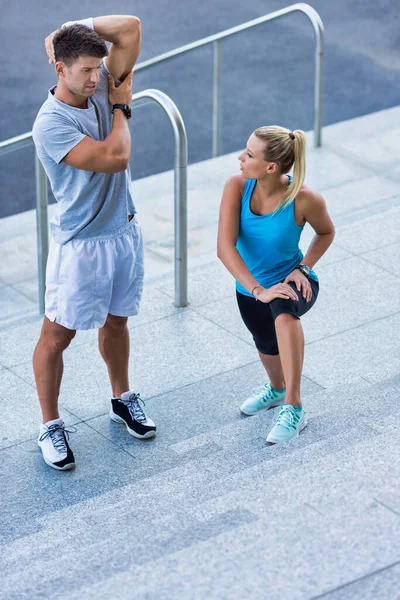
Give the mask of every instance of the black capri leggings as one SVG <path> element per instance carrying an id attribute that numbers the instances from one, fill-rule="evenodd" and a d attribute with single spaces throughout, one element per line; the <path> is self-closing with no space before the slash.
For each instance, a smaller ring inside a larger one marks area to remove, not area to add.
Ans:
<path id="1" fill-rule="evenodd" d="M 257 349 L 260 353 L 268 355 L 279 355 L 275 326 L 275 320 L 281 313 L 291 314 L 298 319 L 312 308 L 317 298 L 319 290 L 319 284 L 314 279 L 309 279 L 312 291 L 312 299 L 307 303 L 293 282 L 288 283 L 296 293 L 299 299 L 297 302 L 291 299 L 276 298 L 269 303 L 264 303 L 246 295 L 236 292 L 238 305 L 242 319 L 247 328 L 252 334 Z"/>

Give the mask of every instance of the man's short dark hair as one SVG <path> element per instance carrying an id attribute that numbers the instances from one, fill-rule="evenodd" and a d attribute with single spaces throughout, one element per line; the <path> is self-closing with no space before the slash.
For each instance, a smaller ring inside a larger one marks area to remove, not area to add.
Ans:
<path id="1" fill-rule="evenodd" d="M 54 36 L 53 41 L 55 56 L 55 60 L 62 62 L 69 67 L 81 56 L 87 56 L 101 58 L 107 56 L 108 50 L 104 40 L 95 31 L 84 25 L 80 24 L 74 24 L 61 29 Z"/>

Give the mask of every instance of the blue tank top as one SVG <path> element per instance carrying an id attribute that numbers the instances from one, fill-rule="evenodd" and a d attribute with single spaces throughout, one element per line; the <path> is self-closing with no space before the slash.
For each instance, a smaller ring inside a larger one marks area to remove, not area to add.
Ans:
<path id="1" fill-rule="evenodd" d="M 303 227 L 297 225 L 294 212 L 295 204 L 294 200 L 288 207 L 275 213 L 260 216 L 253 213 L 250 207 L 251 197 L 256 184 L 256 180 L 246 180 L 241 206 L 240 227 L 236 247 L 245 264 L 256 280 L 266 288 L 270 287 L 284 280 L 301 262 L 304 256 L 299 247 L 299 242 Z M 251 293 L 244 288 L 237 280 L 236 287 L 238 292 L 251 297 Z M 309 275 L 318 282 L 318 278 L 313 270 Z M 289 185 L 293 179 L 289 176 Z"/>

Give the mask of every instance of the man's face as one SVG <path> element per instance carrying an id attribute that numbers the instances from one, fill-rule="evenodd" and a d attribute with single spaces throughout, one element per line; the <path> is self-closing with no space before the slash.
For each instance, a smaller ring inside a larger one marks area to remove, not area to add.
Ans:
<path id="1" fill-rule="evenodd" d="M 66 84 L 70 92 L 75 95 L 88 98 L 93 96 L 99 82 L 100 74 L 100 68 L 103 60 L 95 57 L 82 56 L 69 67 L 64 65 L 63 74 Z"/>

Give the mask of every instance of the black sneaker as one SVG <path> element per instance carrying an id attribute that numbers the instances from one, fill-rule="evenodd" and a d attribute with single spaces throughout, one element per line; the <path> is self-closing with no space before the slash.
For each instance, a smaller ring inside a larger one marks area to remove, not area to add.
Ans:
<path id="1" fill-rule="evenodd" d="M 125 424 L 129 433 L 133 436 L 140 439 L 146 439 L 156 436 L 156 427 L 153 421 L 147 417 L 140 403 L 144 403 L 139 394 L 131 392 L 124 392 L 120 398 L 114 398 L 110 401 L 112 405 L 109 414 L 111 419 L 116 422 Z"/>
<path id="2" fill-rule="evenodd" d="M 44 461 L 50 466 L 57 470 L 67 470 L 75 467 L 75 461 L 73 453 L 68 444 L 68 434 L 76 431 L 76 429 L 66 429 L 64 422 L 60 418 L 40 425 L 38 444 L 42 452 Z"/>

